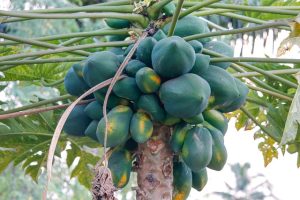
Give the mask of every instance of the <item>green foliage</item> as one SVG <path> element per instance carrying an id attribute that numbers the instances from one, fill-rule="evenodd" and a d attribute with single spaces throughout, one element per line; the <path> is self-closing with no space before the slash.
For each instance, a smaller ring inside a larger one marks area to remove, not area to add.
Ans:
<path id="1" fill-rule="evenodd" d="M 3 172 L 6 167 L 13 163 L 14 166 L 21 165 L 26 174 L 30 175 L 33 180 L 37 182 L 42 169 L 45 167 L 49 147 L 54 129 L 60 113 L 51 111 L 40 114 L 24 117 L 2 120 L 0 128 L 0 152 L 1 156 L 0 163 L 0 172 Z M 98 144 L 87 138 L 81 138 L 73 137 L 69 138 L 63 135 L 59 141 L 57 150 L 54 154 L 60 158 L 60 153 L 67 149 L 67 145 L 71 140 L 71 148 L 67 150 L 68 154 L 67 158 L 68 164 L 77 157 L 82 157 L 72 173 L 72 177 L 77 177 L 81 184 L 87 187 L 90 186 L 92 175 L 88 164 L 94 165 L 99 158 L 88 152 L 82 149 L 83 146 L 87 146 L 95 148 Z"/>

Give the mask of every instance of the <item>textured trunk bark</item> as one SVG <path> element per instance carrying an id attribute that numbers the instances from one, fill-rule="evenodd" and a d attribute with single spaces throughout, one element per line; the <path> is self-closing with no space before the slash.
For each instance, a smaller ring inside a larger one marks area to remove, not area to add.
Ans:
<path id="1" fill-rule="evenodd" d="M 137 160 L 137 177 L 138 187 L 136 195 L 137 200 L 171 200 L 172 196 L 173 186 L 172 187 L 173 179 L 173 154 L 169 144 L 170 134 L 171 136 L 171 131 L 170 127 L 165 126 L 161 125 L 155 125 L 152 137 L 145 143 L 139 145 L 138 149 Z"/>

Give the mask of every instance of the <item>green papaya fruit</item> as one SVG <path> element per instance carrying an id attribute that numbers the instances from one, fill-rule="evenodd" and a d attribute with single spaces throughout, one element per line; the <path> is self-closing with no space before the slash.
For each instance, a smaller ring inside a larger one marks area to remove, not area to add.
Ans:
<path id="1" fill-rule="evenodd" d="M 146 38 L 142 40 L 136 50 L 136 55 L 137 59 L 141 61 L 147 65 L 147 66 L 151 67 L 152 65 L 151 59 L 151 55 L 153 48 L 157 42 L 153 37 L 146 37 Z"/>
<path id="2" fill-rule="evenodd" d="M 293 154 L 297 152 L 298 152 L 299 147 L 300 147 L 299 143 L 291 143 L 293 144 L 289 144 L 287 148 L 288 153 Z"/>
<path id="3" fill-rule="evenodd" d="M 196 172 L 192 172 L 192 187 L 198 191 L 202 191 L 203 189 L 206 185 L 208 181 L 207 171 L 206 168 L 201 169 L 200 171 Z"/>
<path id="4" fill-rule="evenodd" d="M 84 60 L 78 63 L 73 64 L 72 67 L 74 71 L 77 75 L 79 77 L 82 79 L 83 79 L 83 68 L 85 64 L 86 61 Z"/>
<path id="5" fill-rule="evenodd" d="M 216 110 L 210 109 L 212 110 L 205 110 L 203 113 L 204 120 L 206 121 L 214 127 L 221 131 L 223 134 L 224 136 L 228 128 L 228 119 L 220 112 Z"/>
<path id="6" fill-rule="evenodd" d="M 190 72 L 191 73 L 198 74 L 196 75 L 202 76 L 200 75 L 204 73 L 208 70 L 210 61 L 210 56 L 202 54 L 196 54 L 196 58 L 195 63 L 193 66 L 193 67 Z"/>
<path id="7" fill-rule="evenodd" d="M 124 52 L 124 56 L 127 56 L 132 48 L 133 48 L 134 44 L 130 44 L 125 50 Z M 136 57 L 136 51 L 135 51 L 132 57 L 132 59 L 135 59 Z"/>
<path id="8" fill-rule="evenodd" d="M 132 112 L 131 108 L 127 106 L 119 105 L 108 112 L 107 117 L 108 121 L 107 138 L 107 147 L 114 147 L 118 145 L 122 144 L 126 141 L 129 134 L 129 130 L 131 118 L 132 116 Z M 104 118 L 102 118 L 99 123 L 97 129 L 97 136 L 99 143 L 103 145 L 104 144 L 105 130 L 105 122 Z"/>
<path id="9" fill-rule="evenodd" d="M 85 114 L 84 110 L 86 106 L 87 105 L 76 105 L 73 110 L 72 110 L 65 123 L 63 129 L 64 132 L 70 135 L 79 136 L 84 136 L 85 129 L 86 129 L 92 120 Z"/>
<path id="10" fill-rule="evenodd" d="M 183 120 L 188 123 L 191 124 L 195 125 L 198 124 L 202 123 L 204 120 L 202 113 L 200 113 L 192 117 L 188 118 L 184 118 Z"/>
<path id="11" fill-rule="evenodd" d="M 132 160 L 130 152 L 126 150 L 122 149 L 121 150 L 117 150 L 113 151 L 113 152 L 109 158 L 108 163 L 108 168 L 110 169 L 114 185 L 117 188 L 122 188 L 126 186 L 130 178 L 130 176 L 132 165 Z"/>
<path id="12" fill-rule="evenodd" d="M 84 79 L 88 84 L 91 88 L 92 87 L 114 76 L 119 66 L 119 62 L 118 58 L 114 53 L 107 51 L 100 51 L 102 52 L 98 52 L 94 53 L 88 57 L 84 67 L 83 70 L 83 75 Z"/>
<path id="13" fill-rule="evenodd" d="M 171 136 L 170 143 L 172 150 L 176 153 L 180 152 L 184 143 L 184 141 L 188 131 L 192 128 L 191 126 L 185 123 L 178 123 L 180 124 L 176 124 L 173 131 Z"/>
<path id="14" fill-rule="evenodd" d="M 119 29 L 125 28 L 129 28 L 131 24 L 130 21 L 123 19 L 116 19 L 108 18 L 110 19 L 105 19 L 106 24 L 110 27 L 112 28 Z"/>
<path id="15" fill-rule="evenodd" d="M 150 118 L 146 113 L 142 112 L 138 112 L 134 114 L 131 120 L 130 126 L 130 130 L 131 136 L 137 143 L 143 143 L 147 141 L 151 136 L 153 131 L 153 124 Z"/>
<path id="16" fill-rule="evenodd" d="M 125 57 L 122 55 L 117 55 L 117 58 L 120 64 L 124 62 L 123 61 L 125 60 Z"/>
<path id="17" fill-rule="evenodd" d="M 210 162 L 207 167 L 213 170 L 219 171 L 222 170 L 226 163 L 227 159 L 227 152 L 226 148 L 224 144 L 224 136 L 222 133 L 222 132 L 210 125 L 205 125 L 205 126 L 209 131 L 211 135 L 212 139 L 212 157 Z"/>
<path id="18" fill-rule="evenodd" d="M 203 49 L 203 44 L 200 42 L 196 40 L 192 40 L 188 42 L 193 48 L 196 54 L 199 53 L 201 53 Z"/>
<path id="19" fill-rule="evenodd" d="M 173 116 L 168 113 L 167 112 L 165 118 L 162 122 L 162 124 L 169 126 L 172 126 L 180 122 L 181 120 L 180 118 Z"/>
<path id="20" fill-rule="evenodd" d="M 241 81 L 240 80 L 235 78 L 234 80 L 235 80 L 236 85 L 239 92 L 239 96 L 233 101 L 232 102 L 230 105 L 219 109 L 221 112 L 225 113 L 234 111 L 238 109 L 245 103 L 249 90 L 247 86 Z"/>
<path id="21" fill-rule="evenodd" d="M 206 33 L 210 32 L 206 22 L 198 17 L 191 15 L 187 15 L 189 16 L 184 17 L 179 20 L 178 21 L 175 28 L 174 35 L 182 37 L 198 34 L 202 33 Z M 170 28 L 171 24 L 171 22 L 170 22 L 163 27 L 163 31 L 167 34 Z M 203 38 L 198 40 L 201 42 L 207 42 L 211 40 L 208 38 Z"/>
<path id="22" fill-rule="evenodd" d="M 84 111 L 86 115 L 90 118 L 94 120 L 100 120 L 103 116 L 103 108 L 102 103 L 101 105 L 98 101 L 94 101 L 90 103 L 85 107 Z"/>
<path id="23" fill-rule="evenodd" d="M 129 138 L 126 142 L 124 146 L 124 150 L 125 149 L 131 152 L 135 152 L 136 151 L 138 147 L 138 143 L 131 138 Z"/>
<path id="24" fill-rule="evenodd" d="M 66 91 L 70 94 L 74 96 L 79 96 L 81 95 L 89 89 L 89 87 L 82 78 L 79 77 L 75 72 L 73 68 L 70 68 L 67 73 L 64 79 L 64 86 Z"/>
<path id="25" fill-rule="evenodd" d="M 228 72 L 221 68 L 216 66 L 210 65 L 208 69 L 205 73 L 201 74 L 201 77 L 205 79 L 209 84 L 211 89 L 211 94 L 213 98 L 211 102 L 209 103 L 211 103 L 210 107 L 217 109 L 225 108 L 230 105 L 234 100 L 238 98 L 239 94 L 239 92 L 233 77 Z"/>
<path id="26" fill-rule="evenodd" d="M 108 102 L 107 104 L 107 108 L 110 109 L 115 107 L 119 105 L 126 105 L 126 106 L 130 104 L 129 101 L 123 98 L 118 97 L 112 93 L 109 96 Z M 99 103 L 103 105 L 105 97 L 106 92 L 105 94 L 103 91 L 97 91 L 93 93 L 94 96 Z"/>
<path id="27" fill-rule="evenodd" d="M 105 36 L 105 37 L 108 42 L 119 41 L 123 41 L 126 37 L 127 39 L 128 35 L 107 35 L 109 36 Z"/>
<path id="28" fill-rule="evenodd" d="M 162 84 L 159 91 L 159 95 L 160 99 L 164 105 L 165 110 L 172 115 L 181 118 L 187 118 L 192 117 L 200 113 L 207 107 L 208 103 L 208 99 L 210 95 L 210 88 L 207 82 L 199 76 L 195 74 L 189 73 L 176 78 L 167 81 Z"/>
<path id="29" fill-rule="evenodd" d="M 192 68 L 195 62 L 195 54 L 194 50 L 191 45 L 181 38 L 177 36 L 173 36 L 160 40 L 154 47 L 151 55 L 152 63 L 153 67 L 156 73 L 162 77 L 167 78 L 173 78 L 189 72 Z"/>
<path id="30" fill-rule="evenodd" d="M 135 78 L 130 77 L 126 77 L 118 81 L 117 82 L 113 88 L 113 91 L 116 96 L 124 98 L 129 100 L 136 101 L 137 101 L 141 94 L 141 91 L 140 91 L 135 79 Z"/>
<path id="31" fill-rule="evenodd" d="M 123 55 L 124 54 L 124 50 L 122 48 L 118 47 L 112 47 L 114 48 L 110 48 L 109 51 L 117 55 Z"/>
<path id="32" fill-rule="evenodd" d="M 152 120 L 155 121 L 163 121 L 165 118 L 166 114 L 164 110 L 161 106 L 158 97 L 155 95 L 142 95 L 139 99 L 137 105 L 138 109 L 142 110 L 149 114 L 150 115 Z"/>
<path id="33" fill-rule="evenodd" d="M 181 154 L 184 161 L 189 167 L 192 171 L 197 172 L 204 168 L 210 163 L 212 156 L 212 138 L 210 133 L 206 128 L 202 127 L 195 127 L 191 129 L 190 129 L 187 134 L 185 138 L 184 143 L 182 147 Z"/>
<path id="34" fill-rule="evenodd" d="M 96 141 L 98 141 L 96 134 L 97 127 L 99 122 L 98 120 L 93 120 L 88 126 L 85 130 L 84 134 L 89 137 Z"/>
<path id="35" fill-rule="evenodd" d="M 191 190 L 192 186 L 192 173 L 188 166 L 183 162 L 174 162 L 173 167 L 173 198 L 171 199 L 176 200 L 183 200 L 187 199 Z"/>
<path id="36" fill-rule="evenodd" d="M 204 48 L 214 51 L 228 57 L 233 57 L 234 53 L 234 51 L 232 47 L 225 43 L 221 41 L 211 41 L 209 42 L 204 44 Z M 216 66 L 220 67 L 224 69 L 227 69 L 231 63 L 229 62 L 217 62 L 212 64 L 215 66 Z"/>
<path id="37" fill-rule="evenodd" d="M 164 30 L 159 29 L 153 36 L 154 39 L 156 39 L 156 41 L 160 41 L 162 39 L 167 38 L 167 35 L 162 31 Z"/>
<path id="38" fill-rule="evenodd" d="M 175 3 L 173 2 L 171 2 L 169 3 L 163 7 L 162 12 L 166 15 L 164 16 L 169 16 L 167 17 L 173 16 L 174 13 L 176 9 Z"/>
<path id="39" fill-rule="evenodd" d="M 125 68 L 125 71 L 128 76 L 135 77 L 136 74 L 138 70 L 144 67 L 147 67 L 145 66 L 147 65 L 142 62 L 138 60 L 133 60 L 129 61 Z"/>
<path id="40" fill-rule="evenodd" d="M 139 70 L 138 71 L 136 74 L 136 83 L 139 89 L 144 93 L 152 93 L 156 92 L 159 88 L 161 83 L 161 81 L 160 77 L 156 74 L 154 70 L 148 67 L 144 67 Z"/>

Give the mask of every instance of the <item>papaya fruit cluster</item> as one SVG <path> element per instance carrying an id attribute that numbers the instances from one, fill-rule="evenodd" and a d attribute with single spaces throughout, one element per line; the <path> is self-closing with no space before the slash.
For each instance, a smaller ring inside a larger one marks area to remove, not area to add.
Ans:
<path id="1" fill-rule="evenodd" d="M 174 34 L 175 36 L 169 37 L 165 36 L 170 27 L 168 23 L 154 34 L 142 40 L 136 51 L 123 72 L 126 77 L 118 81 L 114 87 L 108 102 L 108 124 L 107 147 L 117 147 L 110 157 L 109 164 L 112 173 L 115 186 L 121 188 L 125 186 L 129 180 L 132 164 L 132 154 L 139 143 L 145 143 L 152 135 L 154 123 L 173 127 L 173 132 L 170 141 L 170 145 L 177 158 L 174 162 L 174 199 L 186 199 L 192 187 L 201 191 L 207 182 L 207 175 L 206 168 L 219 171 L 224 167 L 227 157 L 227 152 L 224 143 L 224 136 L 227 130 L 228 122 L 223 113 L 231 112 L 239 108 L 245 101 L 248 91 L 246 85 L 226 71 L 230 64 L 229 62 L 210 63 L 210 56 L 201 53 L 204 47 L 227 56 L 233 56 L 233 49 L 222 41 L 211 41 L 206 38 L 186 42 L 183 37 L 195 34 L 210 32 L 206 22 L 194 16 L 186 16 L 178 21 Z M 126 56 L 132 47 L 132 45 L 126 48 L 112 48 L 108 50 L 94 53 L 85 60 L 72 66 L 65 77 L 65 90 L 72 95 L 78 96 L 97 84 L 113 77 Z M 102 114 L 102 107 L 107 88 L 103 88 L 89 97 L 96 99 L 89 104 L 76 106 L 70 115 L 64 127 L 64 131 L 68 134 L 79 136 L 88 136 L 104 145 L 105 123 Z M 130 22 L 123 20 L 106 20 L 107 24 L 113 28 L 123 28 L 131 26 Z"/>

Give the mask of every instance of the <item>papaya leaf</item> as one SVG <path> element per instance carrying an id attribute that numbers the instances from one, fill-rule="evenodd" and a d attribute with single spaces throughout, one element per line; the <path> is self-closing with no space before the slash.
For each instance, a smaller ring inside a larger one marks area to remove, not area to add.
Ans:
<path id="1" fill-rule="evenodd" d="M 31 176 L 33 180 L 37 182 L 42 168 L 44 168 L 46 163 L 49 148 L 52 137 L 53 131 L 55 128 L 57 121 L 60 116 L 60 111 L 50 111 L 41 114 L 4 120 L 0 124 L 0 173 L 4 171 L 11 163 L 15 166 L 21 165 L 25 172 L 27 174 Z M 56 157 L 60 157 L 60 154 L 67 149 L 67 163 L 70 168 L 76 157 L 80 158 L 79 162 L 75 167 L 76 171 L 72 175 L 78 178 L 81 184 L 89 187 L 93 176 L 91 168 L 95 165 L 99 158 L 88 152 L 86 147 L 93 148 L 99 147 L 98 143 L 86 137 L 71 137 L 64 135 L 61 136 L 55 152 Z M 70 150 L 68 143 L 72 144 Z"/>
<path id="2" fill-rule="evenodd" d="M 278 156 L 278 153 L 277 148 L 274 147 L 275 142 L 272 138 L 268 137 L 265 140 L 259 143 L 258 148 L 262 153 L 264 160 L 264 164 L 265 168 L 275 157 L 277 160 Z"/>
<path id="3" fill-rule="evenodd" d="M 67 149 L 67 163 L 69 167 L 71 166 L 75 158 L 79 157 L 79 161 L 74 168 L 71 173 L 71 177 L 78 177 L 78 181 L 83 185 L 88 188 L 91 188 L 92 179 L 94 175 L 92 168 L 100 159 L 100 157 L 93 155 L 93 154 L 86 151 L 81 151 L 79 146 L 76 142 L 72 141 L 71 142 L 71 149 Z"/>
<path id="4" fill-rule="evenodd" d="M 70 63 L 53 63 L 49 64 L 43 64 L 27 65 L 23 65 L 9 69 L 3 72 L 3 77 L 0 77 L 0 81 L 39 81 L 43 79 L 49 81 L 55 81 L 60 79 L 64 77 L 66 70 L 70 67 Z"/>
<path id="5" fill-rule="evenodd" d="M 277 55 L 278 57 L 283 55 L 290 51 L 294 46 L 298 46 L 299 49 L 300 47 L 300 13 L 293 21 L 289 23 L 290 27 L 291 27 L 291 31 L 288 37 L 281 42 L 279 46 L 277 51 Z"/>
<path id="6" fill-rule="evenodd" d="M 294 97 L 291 105 L 289 111 L 284 128 L 283 133 L 282 139 L 281 140 L 280 145 L 284 145 L 288 143 L 289 142 L 294 141 L 296 138 L 300 121 L 300 85 L 299 87 L 300 81 L 300 73 L 298 73 L 295 75 L 298 81 L 298 87 L 296 93 Z"/>

